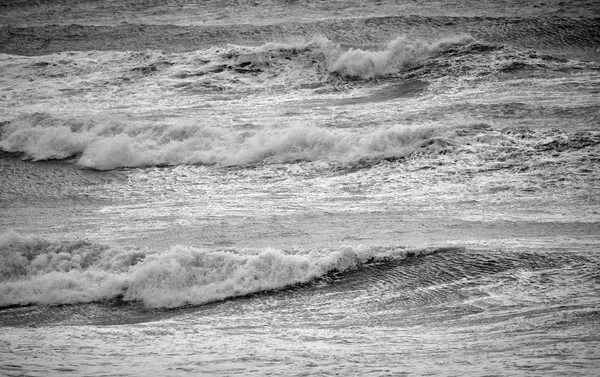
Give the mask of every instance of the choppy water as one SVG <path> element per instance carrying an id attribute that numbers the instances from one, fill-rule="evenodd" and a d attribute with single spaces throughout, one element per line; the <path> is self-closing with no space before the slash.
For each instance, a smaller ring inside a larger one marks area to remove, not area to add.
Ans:
<path id="1" fill-rule="evenodd" d="M 206 2 L 204 27 L 211 32 L 201 38 L 198 49 L 183 52 L 167 44 L 161 49 L 88 51 L 80 48 L 41 55 L 0 54 L 0 177 L 0 372 L 5 375 L 198 375 L 595 375 L 600 369 L 600 274 L 600 69 L 596 12 L 584 2 L 561 15 L 514 2 L 503 11 L 525 14 L 521 18 L 464 2 L 453 6 L 406 4 L 377 3 L 370 6 L 333 2 L 327 10 L 315 2 L 256 4 L 257 14 L 245 2 L 221 18 L 218 3 Z M 143 9 L 138 17 L 152 27 L 192 25 L 191 15 L 156 19 Z M 107 20 L 99 16 L 77 26 L 89 31 Z M 62 18 L 64 25 L 79 20 L 77 6 Z M 37 28 L 24 21 L 14 35 Z M 255 43 L 233 44 L 244 38 L 256 39 Z"/>

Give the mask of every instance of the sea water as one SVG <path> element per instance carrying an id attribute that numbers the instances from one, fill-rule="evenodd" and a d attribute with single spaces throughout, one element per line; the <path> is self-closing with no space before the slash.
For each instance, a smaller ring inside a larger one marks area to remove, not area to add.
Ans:
<path id="1" fill-rule="evenodd" d="M 212 37 L 194 49 L 68 50 L 39 55 L 0 54 L 1 115 L 0 151 L 0 372 L 5 375 L 434 375 L 596 375 L 600 370 L 600 254 L 600 65 L 598 55 L 598 11 L 584 1 L 563 14 L 553 1 L 541 8 L 512 1 L 508 9 L 465 2 L 442 4 L 266 1 L 223 6 L 212 1 L 187 10 L 201 13 Z M 137 21 L 154 25 L 190 25 L 202 22 L 181 11 L 168 19 L 142 9 Z M 248 36 L 240 26 L 260 30 L 257 43 L 235 44 L 228 39 Z M 112 23 L 100 18 L 88 23 Z"/>

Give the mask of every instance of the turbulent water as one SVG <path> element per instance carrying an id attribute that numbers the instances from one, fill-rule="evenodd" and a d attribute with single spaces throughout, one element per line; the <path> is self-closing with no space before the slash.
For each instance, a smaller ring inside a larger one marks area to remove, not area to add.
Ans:
<path id="1" fill-rule="evenodd" d="M 98 375 L 596 375 L 600 370 L 600 14 L 593 2 L 535 4 L 460 2 L 250 2 L 194 4 L 181 0 L 170 8 L 150 2 L 140 9 L 124 1 L 122 13 L 129 23 L 113 19 L 115 4 L 76 2 L 69 8 L 15 1 L 4 4 L 0 74 L 0 374 L 9 376 Z M 34 41 L 41 32 L 49 33 L 43 48 Z M 19 21 L 16 15 L 24 8 L 30 16 Z M 18 38 L 28 38 L 19 53 Z"/>

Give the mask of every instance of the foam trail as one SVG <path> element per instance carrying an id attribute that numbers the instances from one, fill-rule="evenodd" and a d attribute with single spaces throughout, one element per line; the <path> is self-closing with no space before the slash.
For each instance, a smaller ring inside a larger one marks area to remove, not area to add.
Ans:
<path id="1" fill-rule="evenodd" d="M 122 249 L 83 241 L 52 241 L 11 232 L 0 235 L 0 306 L 35 304 L 68 304 L 115 299 L 119 297 L 127 301 L 139 301 L 150 307 L 176 307 L 189 304 L 199 304 L 262 291 L 280 289 L 288 286 L 307 282 L 324 276 L 331 271 L 341 272 L 357 268 L 371 261 L 392 258 L 402 258 L 410 253 L 414 254 L 422 251 L 409 251 L 399 248 L 340 247 L 334 250 L 299 250 L 291 252 L 269 248 L 257 250 L 250 249 L 219 251 L 180 246 L 174 246 L 164 251 Z"/>

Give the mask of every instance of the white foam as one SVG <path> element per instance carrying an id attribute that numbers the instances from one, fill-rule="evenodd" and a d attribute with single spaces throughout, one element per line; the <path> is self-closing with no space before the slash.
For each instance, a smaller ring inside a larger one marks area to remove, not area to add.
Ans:
<path id="1" fill-rule="evenodd" d="M 239 165 L 261 162 L 271 163 L 321 160 L 339 162 L 350 162 L 366 158 L 371 158 L 408 155 L 430 138 L 444 134 L 446 127 L 428 125 L 407 127 L 399 125 L 378 128 L 369 133 L 351 129 L 329 129 L 315 126 L 293 125 L 287 128 L 266 127 L 259 130 L 240 130 L 222 129 L 199 123 L 192 123 L 183 125 L 129 126 L 72 118 L 59 119 L 48 114 L 36 114 L 20 118 L 5 127 L 0 142 L 0 148 L 8 151 L 23 152 L 30 158 L 37 160 L 55 158 L 77 157 L 77 163 L 84 167 L 106 170 L 122 167 L 135 167 L 157 165 L 202 164 Z"/>
<path id="2" fill-rule="evenodd" d="M 404 36 L 399 37 L 392 41 L 382 50 L 372 51 L 352 48 L 346 51 L 344 51 L 338 48 L 330 50 L 328 60 L 328 67 L 330 72 L 335 72 L 345 76 L 358 77 L 365 79 L 396 73 L 407 66 L 415 63 L 433 53 L 453 45 L 459 45 L 471 43 L 475 41 L 471 36 L 466 35 L 447 39 L 432 43 L 421 40 L 412 40 Z"/>
<path id="3" fill-rule="evenodd" d="M 4 127 L 0 141 L 0 147 L 8 151 L 17 151 L 26 153 L 29 157 L 35 160 L 56 159 L 63 159 L 79 153 L 91 142 L 96 138 L 96 134 L 88 129 L 94 125 L 81 120 L 74 120 L 66 121 L 43 114 L 32 114 L 34 115 L 17 118 Z"/>
<path id="4" fill-rule="evenodd" d="M 405 250 L 390 248 L 342 247 L 335 249 L 287 251 L 273 249 L 220 251 L 178 246 L 174 246 L 163 252 L 119 249 L 78 241 L 50 241 L 9 232 L 0 236 L 1 277 L 0 282 L 0 306 L 31 304 L 60 304 L 96 301 L 120 297 L 128 301 L 139 301 L 150 307 L 175 307 L 188 304 L 198 304 L 263 291 L 273 290 L 310 281 L 323 276 L 332 271 L 345 271 L 357 268 L 368 261 L 386 258 L 400 258 L 407 254 Z"/>

